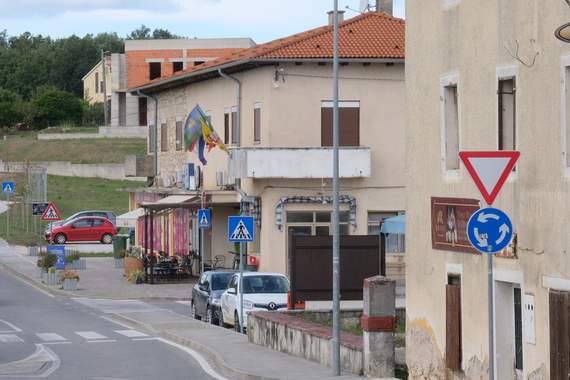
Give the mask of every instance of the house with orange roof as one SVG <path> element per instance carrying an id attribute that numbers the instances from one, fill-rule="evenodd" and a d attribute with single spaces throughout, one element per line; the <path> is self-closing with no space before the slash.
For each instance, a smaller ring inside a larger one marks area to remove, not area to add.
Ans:
<path id="1" fill-rule="evenodd" d="M 148 100 L 149 153 L 155 160 L 155 182 L 145 189 L 129 189 L 132 210 L 144 203 L 168 197 L 186 196 L 190 199 L 202 198 L 203 202 L 157 214 L 152 241 L 155 248 L 172 254 L 203 246 L 206 260 L 218 255 L 226 255 L 226 268 L 232 257 L 234 245 L 228 238 L 228 216 L 251 215 L 254 221 L 252 242 L 246 243 L 250 264 L 256 263 L 258 270 L 288 273 L 288 231 L 312 235 L 332 235 L 333 228 L 333 24 L 320 27 L 259 45 L 130 87 L 126 93 Z M 368 12 L 339 22 L 339 121 L 340 233 L 344 235 L 378 235 L 383 219 L 403 213 L 405 209 L 405 88 L 404 71 L 405 49 L 405 21 L 384 13 Z M 184 132 L 189 114 L 196 105 L 200 106 L 229 153 L 217 147 L 205 150 L 202 160 L 184 145 Z M 392 235 L 387 238 L 387 252 L 400 256 L 405 251 L 402 236 Z M 211 224 L 208 233 L 200 234 L 198 212 L 203 206 L 211 210 Z M 144 245 L 143 220 L 137 227 L 137 242 Z"/>

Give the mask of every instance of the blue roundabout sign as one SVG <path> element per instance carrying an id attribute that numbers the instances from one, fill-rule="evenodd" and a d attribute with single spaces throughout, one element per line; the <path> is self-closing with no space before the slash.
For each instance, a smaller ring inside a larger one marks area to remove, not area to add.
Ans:
<path id="1" fill-rule="evenodd" d="M 474 213 L 469 220 L 467 227 L 467 234 L 470 242 L 476 249 L 482 252 L 494 253 L 500 251 L 508 246 L 513 236 L 513 229 L 511 219 L 502 211 L 495 208 L 483 208 Z"/>

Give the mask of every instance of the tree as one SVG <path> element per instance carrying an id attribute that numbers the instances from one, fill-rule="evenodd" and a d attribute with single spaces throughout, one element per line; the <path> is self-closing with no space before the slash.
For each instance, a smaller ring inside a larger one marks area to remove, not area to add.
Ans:
<path id="1" fill-rule="evenodd" d="M 34 106 L 38 109 L 39 113 L 35 120 L 35 129 L 42 129 L 64 123 L 81 124 L 82 120 L 83 110 L 82 100 L 70 93 L 65 91 L 46 91 L 33 101 Z"/>
<path id="2" fill-rule="evenodd" d="M 171 33 L 167 30 L 163 29 L 156 29 L 151 33 L 151 29 L 147 27 L 143 24 L 141 27 L 135 30 L 129 34 L 126 38 L 128 40 L 137 40 L 160 39 L 181 39 L 186 37 L 181 37 Z"/>

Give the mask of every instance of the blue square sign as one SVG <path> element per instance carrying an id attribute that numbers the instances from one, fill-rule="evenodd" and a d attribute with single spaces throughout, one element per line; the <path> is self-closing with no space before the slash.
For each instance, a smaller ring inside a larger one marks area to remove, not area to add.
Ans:
<path id="1" fill-rule="evenodd" d="M 198 212 L 198 227 L 201 228 L 211 228 L 210 215 L 210 210 L 208 209 L 199 209 Z"/>
<path id="2" fill-rule="evenodd" d="M 254 241 L 254 218 L 251 216 L 229 216 L 228 219 L 228 241 L 233 242 L 250 242 Z"/>

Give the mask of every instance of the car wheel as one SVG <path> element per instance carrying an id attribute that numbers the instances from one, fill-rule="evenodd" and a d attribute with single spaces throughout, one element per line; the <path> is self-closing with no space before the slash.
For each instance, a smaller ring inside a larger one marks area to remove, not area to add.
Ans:
<path id="1" fill-rule="evenodd" d="M 234 331 L 238 332 L 239 334 L 240 330 L 240 323 L 239 318 L 236 311 L 234 318 Z"/>
<path id="2" fill-rule="evenodd" d="M 111 244 L 113 240 L 113 236 L 111 234 L 107 233 L 103 235 L 101 241 L 104 244 Z"/>
<path id="3" fill-rule="evenodd" d="M 196 310 L 196 308 L 194 302 L 192 302 L 191 305 L 191 317 L 200 321 L 201 317 L 197 315 Z"/>
<path id="4" fill-rule="evenodd" d="M 220 314 L 218 320 L 218 326 L 225 328 L 229 328 L 230 326 L 223 321 L 223 316 L 224 315 Z"/>
<path id="5" fill-rule="evenodd" d="M 65 243 L 67 239 L 65 235 L 65 234 L 60 233 L 55 236 L 54 241 L 58 244 L 63 244 Z"/>
<path id="6" fill-rule="evenodd" d="M 215 324 L 213 313 L 213 312 L 210 306 L 208 304 L 206 312 L 206 323 L 213 324 Z"/>

